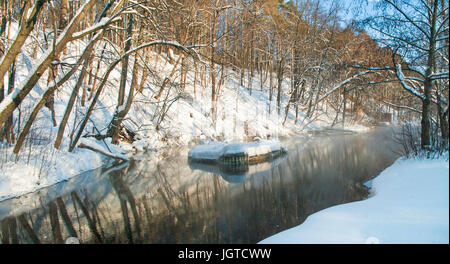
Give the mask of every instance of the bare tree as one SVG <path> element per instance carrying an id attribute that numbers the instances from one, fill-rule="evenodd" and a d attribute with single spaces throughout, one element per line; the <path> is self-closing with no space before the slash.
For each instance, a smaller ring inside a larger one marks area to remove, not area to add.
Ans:
<path id="1" fill-rule="evenodd" d="M 83 37 L 85 32 L 81 34 L 74 34 L 79 22 L 87 15 L 87 11 L 94 5 L 95 1 L 91 0 L 84 4 L 55 42 L 54 46 L 47 50 L 35 67 L 33 72 L 29 75 L 26 81 L 22 83 L 20 87 L 7 96 L 0 104 L 0 125 L 3 125 L 13 112 L 20 104 L 25 97 L 26 97 L 43 74 L 50 66 L 55 55 L 60 53 L 68 42 Z M 12 63 L 6 63 L 10 61 L 8 58 L 12 57 L 5 54 L 3 58 L 5 62 L 8 66 Z M 13 45 L 15 48 L 20 50 L 25 40 L 22 40 L 20 45 Z M 11 48 L 11 54 L 17 54 L 16 50 Z M 1 75 L 3 62 L 0 62 L 0 73 Z M 36 20 L 37 13 L 32 19 Z"/>
<path id="2" fill-rule="evenodd" d="M 30 6 L 32 1 L 24 1 L 25 6 L 21 10 L 24 16 L 21 20 L 20 28 L 13 42 L 6 52 L 5 52 L 0 61 L 0 76 L 3 77 L 8 70 L 18 54 L 19 54 L 24 43 L 30 33 L 33 29 L 36 23 L 40 13 L 43 9 L 46 0 L 36 0 L 33 6 Z"/>
<path id="3" fill-rule="evenodd" d="M 431 126 L 432 102 L 437 103 L 444 113 L 448 111 L 448 93 L 446 99 L 442 92 L 433 93 L 433 87 L 440 80 L 448 80 L 448 61 L 446 67 L 436 68 L 437 61 L 443 61 L 439 58 L 448 48 L 449 29 L 448 24 L 448 1 L 438 0 L 404 1 L 384 0 L 377 4 L 378 14 L 363 21 L 363 25 L 381 35 L 379 41 L 394 51 L 393 61 L 396 78 L 404 89 L 422 101 L 421 118 L 421 148 L 427 148 L 431 143 Z M 448 127 L 448 123 L 440 125 Z M 446 111 L 442 104 L 447 107 Z"/>

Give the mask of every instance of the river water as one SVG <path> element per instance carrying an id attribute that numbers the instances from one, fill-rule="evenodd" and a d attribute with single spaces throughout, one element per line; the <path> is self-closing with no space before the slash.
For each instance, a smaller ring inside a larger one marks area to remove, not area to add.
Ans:
<path id="1" fill-rule="evenodd" d="M 320 210 L 339 204 L 366 199 L 370 191 L 364 184 L 395 161 L 399 147 L 393 140 L 391 128 L 379 128 L 363 134 L 329 133 L 284 139 L 289 154 L 270 162 L 244 167 L 219 167 L 201 164 L 188 164 L 187 159 L 188 147 L 173 148 L 161 151 L 142 154 L 130 162 L 88 172 L 61 183 L 21 197 L 0 202 L 1 243 L 64 243 L 68 237 L 77 237 L 81 243 L 256 243 L 269 236 L 300 224 L 310 215 Z"/>

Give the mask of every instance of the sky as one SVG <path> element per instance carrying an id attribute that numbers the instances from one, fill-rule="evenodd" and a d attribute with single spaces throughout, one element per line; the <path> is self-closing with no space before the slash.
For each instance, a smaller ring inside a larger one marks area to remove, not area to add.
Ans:
<path id="1" fill-rule="evenodd" d="M 322 7 L 325 9 L 329 9 L 333 7 L 333 2 L 339 3 L 341 5 L 342 9 L 339 15 L 345 23 L 340 25 L 344 27 L 348 24 L 354 19 L 361 19 L 375 14 L 373 7 L 379 0 L 366 0 L 367 2 L 366 6 L 360 7 L 363 1 L 359 0 L 321 0 Z"/>

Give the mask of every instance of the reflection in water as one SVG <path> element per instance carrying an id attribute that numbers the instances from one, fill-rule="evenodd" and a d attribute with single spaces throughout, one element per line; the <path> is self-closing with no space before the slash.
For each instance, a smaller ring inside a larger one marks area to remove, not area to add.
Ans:
<path id="1" fill-rule="evenodd" d="M 243 163 L 230 165 L 220 164 L 212 164 L 199 162 L 195 162 L 188 160 L 189 167 L 193 170 L 199 170 L 212 173 L 213 174 L 218 174 L 226 181 L 230 183 L 242 183 L 246 181 L 249 177 L 254 177 L 260 174 L 262 175 L 266 174 L 272 168 L 276 167 L 286 158 L 286 154 L 282 154 L 282 156 L 275 159 L 275 160 L 254 164 Z"/>
<path id="2" fill-rule="evenodd" d="M 68 181 L 20 198 L 0 202 L 1 243 L 63 243 L 69 237 L 78 237 L 81 243 L 255 243 L 273 234 L 302 223 L 308 215 L 333 205 L 365 199 L 369 191 L 363 184 L 392 163 L 397 156 L 390 148 L 394 147 L 391 132 L 387 129 L 360 135 L 340 135 L 290 139 L 285 142 L 288 147 L 288 155 L 272 162 L 240 168 L 222 168 L 209 165 L 187 164 L 187 149 L 181 148 L 167 153 L 150 155 L 140 160 L 133 160 L 128 163 L 92 171 Z"/>

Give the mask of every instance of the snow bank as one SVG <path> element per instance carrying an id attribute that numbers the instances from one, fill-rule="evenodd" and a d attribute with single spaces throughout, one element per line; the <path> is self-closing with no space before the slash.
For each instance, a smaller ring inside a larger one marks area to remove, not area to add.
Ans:
<path id="1" fill-rule="evenodd" d="M 78 149 L 72 153 L 61 151 L 57 151 L 53 154 L 56 158 L 44 161 L 39 160 L 38 154 L 32 156 L 30 163 L 25 160 L 20 160 L 16 162 L 11 162 L 0 171 L 0 201 L 26 194 L 68 179 L 85 171 L 97 168 L 103 165 L 104 161 L 100 155 L 89 150 Z"/>
<path id="2" fill-rule="evenodd" d="M 102 154 L 87 149 L 77 148 L 72 152 L 68 152 L 64 150 L 55 150 L 51 144 L 42 146 L 35 146 L 35 151 L 29 154 L 28 158 L 22 158 L 15 161 L 10 161 L 0 167 L 0 201 L 23 195 L 37 190 L 69 179 L 84 172 L 98 168 L 113 160 Z M 94 139 L 89 139 L 83 138 L 80 142 L 107 153 L 112 157 L 118 157 L 123 160 L 129 160 L 126 156 L 121 153 L 121 149 L 118 146 L 111 144 L 111 139 L 106 139 L 103 141 L 98 141 Z M 9 151 L 11 146 L 2 151 Z M 14 155 L 9 157 L 14 160 Z"/>
<path id="3" fill-rule="evenodd" d="M 367 243 L 449 243 L 449 162 L 444 160 L 423 160 L 409 159 L 407 160 L 398 160 L 372 181 L 372 197 L 366 200 L 331 207 L 309 216 L 304 223 L 263 240 L 259 243 Z"/>
<path id="4" fill-rule="evenodd" d="M 207 144 L 195 146 L 194 148 L 189 151 L 188 156 L 189 160 L 208 161 L 217 161 L 223 157 L 236 156 L 246 156 L 250 158 L 258 156 L 267 155 L 278 152 L 279 153 L 286 152 L 286 147 L 280 142 L 276 140 L 262 140 L 262 141 L 242 143 L 230 143 L 228 144 L 216 142 L 212 142 Z"/>

